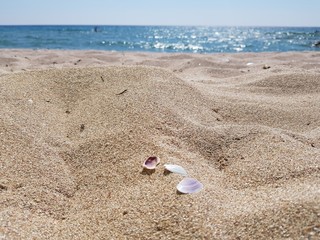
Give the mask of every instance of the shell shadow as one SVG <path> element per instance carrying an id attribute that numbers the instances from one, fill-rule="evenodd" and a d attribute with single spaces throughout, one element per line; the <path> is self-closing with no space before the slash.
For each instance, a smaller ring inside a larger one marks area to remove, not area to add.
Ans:
<path id="1" fill-rule="evenodd" d="M 165 176 L 166 176 L 172 173 L 173 172 L 171 172 L 166 169 L 164 169 L 163 174 Z"/>
<path id="2" fill-rule="evenodd" d="M 176 194 L 179 195 L 186 195 L 186 194 L 181 192 L 177 190 L 176 189 Z"/>
<path id="3" fill-rule="evenodd" d="M 151 174 L 155 173 L 155 169 L 149 169 L 143 168 L 141 172 L 140 173 L 140 174 L 145 175 L 153 175 Z"/>

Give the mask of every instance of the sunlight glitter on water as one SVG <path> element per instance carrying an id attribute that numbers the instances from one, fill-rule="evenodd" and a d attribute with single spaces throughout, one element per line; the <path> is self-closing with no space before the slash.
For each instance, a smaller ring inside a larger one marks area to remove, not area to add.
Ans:
<path id="1" fill-rule="evenodd" d="M 0 48 L 22 48 L 45 49 L 92 49 L 114 51 L 141 51 L 164 52 L 196 52 L 200 53 L 231 52 L 291 51 L 319 51 L 320 49 L 317 44 L 320 38 L 320 28 L 295 28 L 251 27 L 196 27 L 162 26 L 100 26 L 96 27 L 92 26 L 0 26 Z"/>

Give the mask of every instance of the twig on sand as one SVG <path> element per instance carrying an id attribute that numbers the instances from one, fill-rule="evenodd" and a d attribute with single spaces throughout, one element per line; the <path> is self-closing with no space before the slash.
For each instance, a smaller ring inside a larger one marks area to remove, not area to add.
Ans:
<path id="1" fill-rule="evenodd" d="M 121 92 L 116 94 L 116 95 L 120 95 L 125 93 L 126 91 L 127 93 L 127 89 L 126 89 Z"/>

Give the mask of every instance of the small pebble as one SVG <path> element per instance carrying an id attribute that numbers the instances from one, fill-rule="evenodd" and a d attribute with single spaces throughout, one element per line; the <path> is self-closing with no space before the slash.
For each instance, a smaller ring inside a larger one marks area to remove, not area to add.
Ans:
<path id="1" fill-rule="evenodd" d="M 263 68 L 263 69 L 267 69 L 272 68 L 268 65 L 264 65 Z"/>

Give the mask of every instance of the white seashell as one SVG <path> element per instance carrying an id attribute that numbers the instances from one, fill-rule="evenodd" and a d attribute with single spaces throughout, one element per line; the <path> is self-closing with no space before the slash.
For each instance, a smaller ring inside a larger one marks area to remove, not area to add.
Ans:
<path id="1" fill-rule="evenodd" d="M 182 193 L 194 193 L 198 192 L 203 188 L 203 184 L 201 183 L 197 180 L 193 178 L 185 177 L 177 186 L 177 190 Z"/>
<path id="2" fill-rule="evenodd" d="M 168 164 L 166 164 L 164 165 L 165 169 L 166 169 L 171 172 L 179 174 L 184 176 L 188 176 L 188 175 L 185 169 L 182 167 L 178 165 Z"/>
<path id="3" fill-rule="evenodd" d="M 160 159 L 158 157 L 154 156 L 150 157 L 144 161 L 143 166 L 144 168 L 151 169 L 155 169 L 158 164 L 160 163 Z"/>

